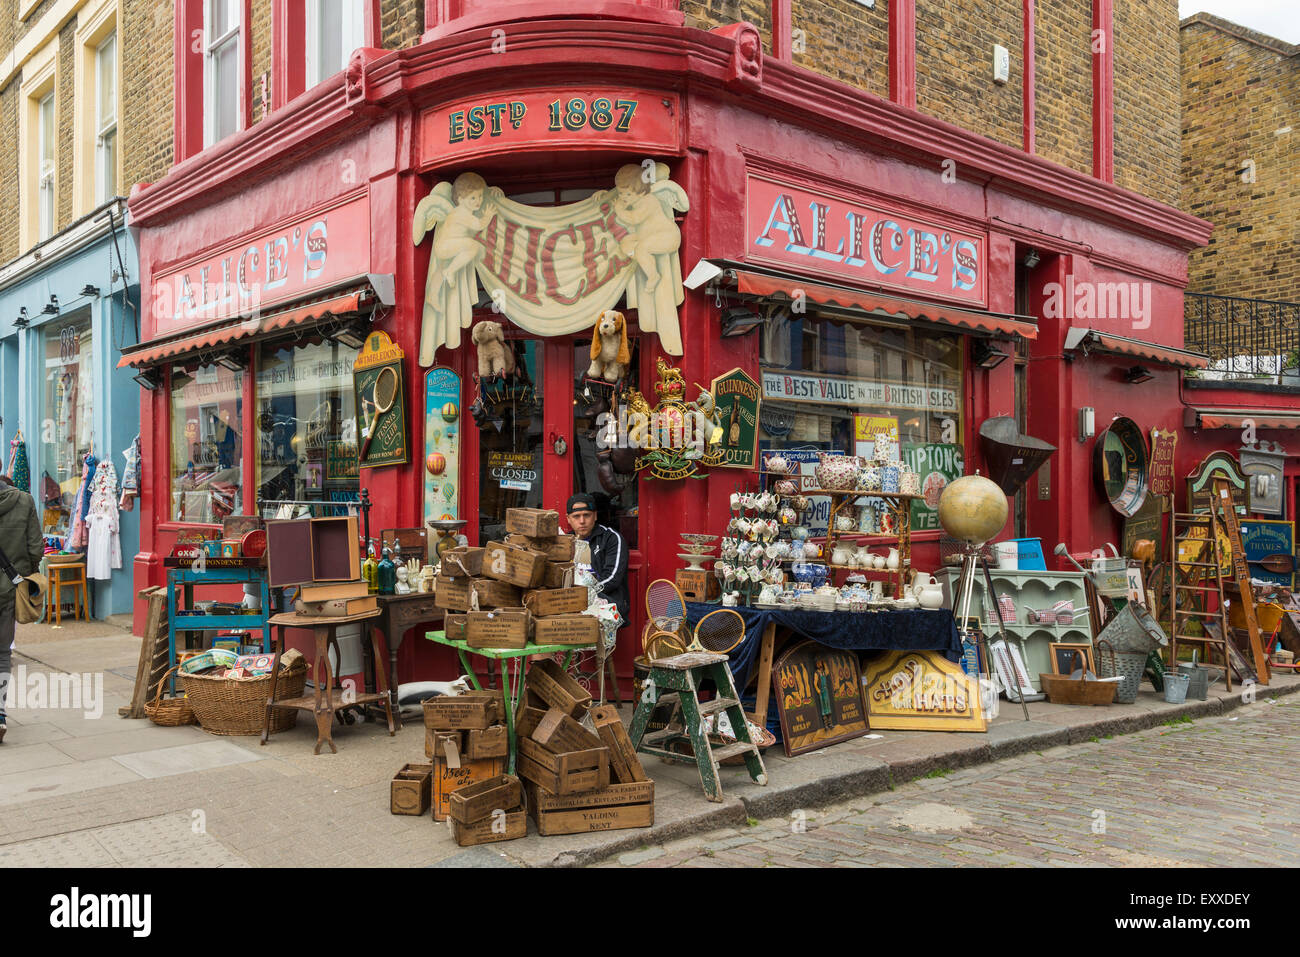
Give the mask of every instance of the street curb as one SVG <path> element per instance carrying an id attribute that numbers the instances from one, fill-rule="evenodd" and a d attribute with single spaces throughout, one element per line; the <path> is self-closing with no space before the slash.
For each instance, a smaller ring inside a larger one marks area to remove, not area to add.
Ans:
<path id="1" fill-rule="evenodd" d="M 894 789 L 936 770 L 957 770 L 991 763 L 1016 756 L 1062 746 L 1083 744 L 1099 737 L 1125 735 L 1156 728 L 1183 716 L 1195 719 L 1222 716 L 1247 705 L 1240 693 L 1223 691 L 1203 701 L 1196 700 L 1154 711 L 1143 711 L 1114 718 L 1106 718 L 1081 725 L 1047 729 L 978 746 L 901 760 L 830 775 L 820 780 L 704 808 L 700 813 L 659 827 L 626 832 L 628 836 L 597 847 L 559 853 L 546 867 L 580 867 L 600 862 L 624 852 L 679 839 L 721 827 L 744 825 L 746 817 L 779 817 L 793 810 L 818 808 L 850 796 L 866 796 Z M 1255 704 L 1300 693 L 1299 683 L 1280 687 L 1262 686 L 1257 688 Z"/>

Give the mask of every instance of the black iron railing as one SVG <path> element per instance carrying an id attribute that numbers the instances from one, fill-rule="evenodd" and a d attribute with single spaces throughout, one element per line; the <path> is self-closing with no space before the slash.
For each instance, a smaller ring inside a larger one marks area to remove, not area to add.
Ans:
<path id="1" fill-rule="evenodd" d="M 1279 376 L 1284 384 L 1300 385 L 1300 378 L 1283 374 L 1300 366 L 1300 303 L 1192 293 L 1184 293 L 1185 348 L 1209 355 L 1211 376 L 1240 377 Z"/>

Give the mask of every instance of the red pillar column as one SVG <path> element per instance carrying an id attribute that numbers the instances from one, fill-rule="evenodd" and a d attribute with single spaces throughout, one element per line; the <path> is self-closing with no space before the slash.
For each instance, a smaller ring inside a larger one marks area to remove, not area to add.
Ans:
<path id="1" fill-rule="evenodd" d="M 179 163 L 203 150 L 203 0 L 177 0 L 174 30 L 174 163 Z"/>
<path id="2" fill-rule="evenodd" d="M 275 0 L 272 9 L 272 110 L 279 109 L 305 90 L 305 39 L 306 33 L 305 6 L 292 0 Z"/>
<path id="3" fill-rule="evenodd" d="M 889 87 L 890 99 L 902 106 L 916 109 L 916 59 L 915 42 L 916 24 L 915 0 L 891 0 L 889 7 Z"/>
<path id="4" fill-rule="evenodd" d="M 776 59 L 787 63 L 792 62 L 792 21 L 791 0 L 771 0 L 772 42 L 772 54 Z"/>
<path id="5" fill-rule="evenodd" d="M 1093 160 L 1094 176 L 1106 182 L 1113 182 L 1113 13 L 1112 0 L 1093 0 L 1092 54 L 1093 58 Z"/>

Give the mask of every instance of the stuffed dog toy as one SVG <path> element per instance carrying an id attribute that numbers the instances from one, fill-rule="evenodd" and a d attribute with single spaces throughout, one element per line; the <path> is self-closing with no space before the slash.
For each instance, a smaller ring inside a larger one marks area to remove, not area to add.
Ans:
<path id="1" fill-rule="evenodd" d="M 630 353 L 627 336 L 625 318 L 621 312 L 609 310 L 600 314 L 592 334 L 591 359 L 588 376 L 602 378 L 609 382 L 616 382 L 623 378 L 630 363 Z"/>
<path id="2" fill-rule="evenodd" d="M 506 342 L 501 324 L 494 321 L 481 321 L 473 327 L 471 337 L 477 348 L 478 375 L 481 380 L 495 376 L 508 377 L 515 373 L 515 359 L 513 350 Z"/>

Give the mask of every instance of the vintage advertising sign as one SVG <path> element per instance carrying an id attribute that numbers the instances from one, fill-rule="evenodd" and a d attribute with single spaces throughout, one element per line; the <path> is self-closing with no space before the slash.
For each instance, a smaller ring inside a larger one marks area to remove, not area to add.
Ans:
<path id="1" fill-rule="evenodd" d="M 793 756 L 866 734 L 868 729 L 862 698 L 862 688 L 856 653 L 833 649 L 806 639 L 784 653 L 773 668 L 772 677 L 786 756 Z"/>
<path id="2" fill-rule="evenodd" d="M 872 729 L 966 731 L 985 732 L 986 723 L 981 706 L 978 680 L 965 674 L 959 665 L 949 663 L 940 652 L 920 651 L 893 651 L 867 664 L 863 682 L 869 724 Z"/>
<path id="3" fill-rule="evenodd" d="M 1243 520 L 1240 524 L 1242 546 L 1251 578 L 1274 582 L 1293 589 L 1296 575 L 1271 571 L 1258 564 L 1249 564 L 1273 555 L 1295 555 L 1295 523 L 1291 521 L 1267 520 Z"/>
<path id="4" fill-rule="evenodd" d="M 427 372 L 425 378 L 425 433 L 424 514 L 426 519 L 453 520 L 458 519 L 459 481 L 459 462 L 461 446 L 461 377 L 453 369 L 436 366 Z"/>
<path id="5" fill-rule="evenodd" d="M 420 148 L 422 169 L 455 165 L 467 158 L 509 153 L 534 145 L 548 149 L 583 149 L 606 146 L 630 152 L 641 151 L 651 154 L 679 152 L 681 104 L 677 94 L 646 94 L 631 88 L 544 89 L 470 98 L 425 111 L 420 118 Z"/>
<path id="6" fill-rule="evenodd" d="M 261 232 L 174 270 L 162 272 L 154 278 L 150 305 L 157 338 L 223 319 L 259 316 L 273 306 L 370 272 L 370 206 L 366 195 Z"/>
<path id="7" fill-rule="evenodd" d="M 533 490 L 539 479 L 539 473 L 535 465 L 533 454 L 528 452 L 505 452 L 493 451 L 488 453 L 488 467 L 490 476 L 502 489 L 528 492 Z"/>
<path id="8" fill-rule="evenodd" d="M 326 472 L 325 477 L 327 481 L 355 479 L 359 477 L 359 471 L 357 458 L 358 448 L 355 442 L 328 441 L 326 452 Z"/>
<path id="9" fill-rule="evenodd" d="M 1228 451 L 1216 451 L 1206 456 L 1187 477 L 1188 501 L 1194 511 L 1200 511 L 1208 507 L 1208 501 L 1213 489 L 1213 482 L 1217 477 L 1228 481 L 1234 504 L 1239 514 L 1244 515 L 1246 510 L 1246 479 L 1236 458 Z"/>
<path id="10" fill-rule="evenodd" d="M 959 414 L 960 404 L 956 390 L 937 387 L 925 387 L 874 380 L 858 380 L 832 376 L 763 370 L 763 396 L 789 402 L 801 402 Z"/>
<path id="11" fill-rule="evenodd" d="M 901 291 L 983 307 L 987 300 L 987 233 L 919 219 L 880 204 L 868 204 L 824 190 L 816 192 L 749 173 L 747 180 L 745 260 L 795 267 L 802 273 L 818 273 L 843 281 L 897 289 Z"/>
<path id="12" fill-rule="evenodd" d="M 920 490 L 923 498 L 913 500 L 911 506 L 911 527 L 913 532 L 939 529 L 938 512 L 938 503 L 946 484 L 964 475 L 964 450 L 961 445 L 937 443 L 905 443 L 903 447 L 903 459 L 909 469 L 920 476 Z"/>
<path id="13" fill-rule="evenodd" d="M 752 469 L 756 467 L 759 415 L 761 399 L 759 383 L 737 367 L 712 381 L 711 390 L 715 403 L 715 414 L 723 429 L 721 448 L 722 460 L 715 463 L 717 467 Z"/>
<path id="14" fill-rule="evenodd" d="M 372 332 L 367 338 L 353 366 L 353 374 L 358 437 L 360 442 L 359 463 L 360 467 L 373 467 L 407 463 L 410 454 L 406 421 L 403 371 L 404 353 L 385 332 Z M 390 379 L 394 373 L 396 377 L 396 387 L 386 386 L 380 379 Z M 387 401 L 393 387 L 396 391 L 391 402 Z M 367 437 L 371 444 L 366 448 Z"/>
<path id="15" fill-rule="evenodd" d="M 1149 492 L 1153 495 L 1161 496 L 1173 494 L 1175 451 L 1179 433 L 1175 430 L 1167 430 L 1151 429 L 1151 449 L 1149 483 Z"/>
<path id="16" fill-rule="evenodd" d="M 420 366 L 431 366 L 438 347 L 459 348 L 463 329 L 469 328 L 480 282 L 503 314 L 512 322 L 536 336 L 566 335 L 591 328 L 600 313 L 613 307 L 626 292 L 628 308 L 637 309 L 640 330 L 657 333 L 667 355 L 683 355 L 677 308 L 684 300 L 678 252 L 682 238 L 673 214 L 689 210 L 687 195 L 670 177 L 667 165 L 648 161 L 643 165 L 627 164 L 615 174 L 614 189 L 602 190 L 577 203 L 558 207 L 534 207 L 514 202 L 474 173 L 463 173 L 453 182 L 441 182 L 416 206 L 412 236 L 417 245 L 433 234 L 423 310 Z"/>
<path id="17" fill-rule="evenodd" d="M 899 439 L 897 416 L 887 416 L 867 414 L 854 414 L 855 455 L 871 459 L 874 455 L 875 439 L 878 434 L 883 433 L 888 434 L 896 447 Z"/>

